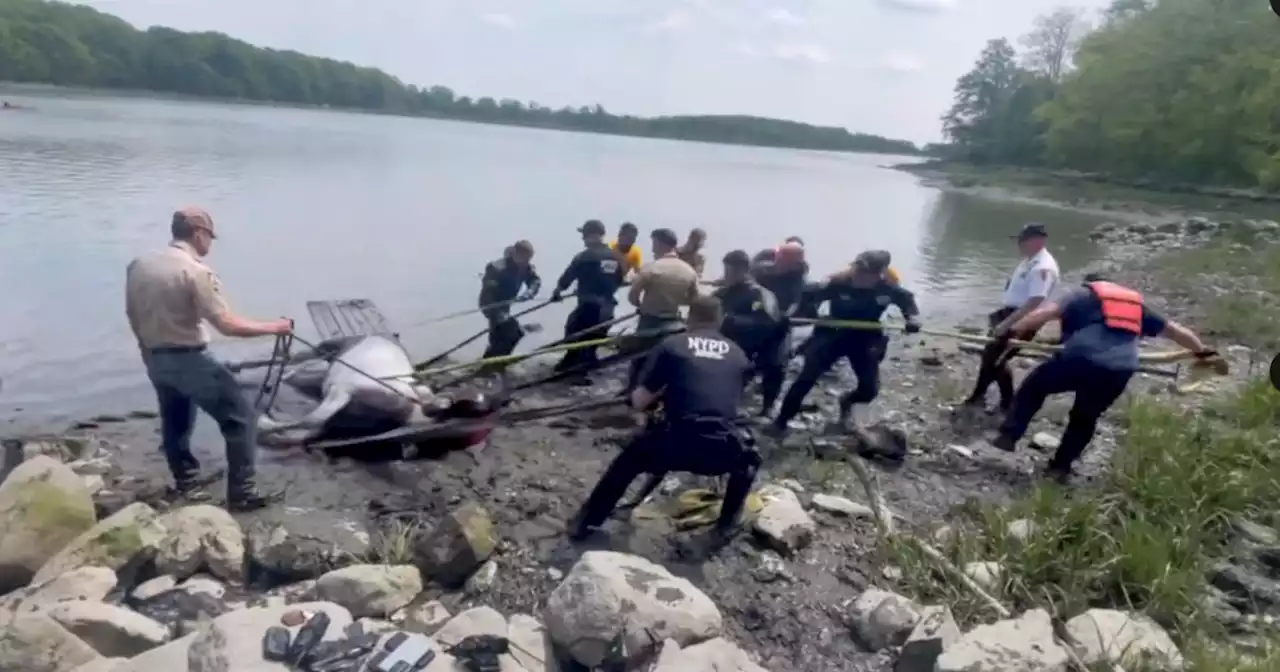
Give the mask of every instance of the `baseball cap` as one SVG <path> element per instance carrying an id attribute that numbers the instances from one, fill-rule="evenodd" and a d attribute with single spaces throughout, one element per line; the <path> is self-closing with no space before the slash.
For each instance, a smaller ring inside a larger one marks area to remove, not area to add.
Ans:
<path id="1" fill-rule="evenodd" d="M 804 242 L 802 238 L 798 236 L 790 236 L 783 242 L 788 243 L 793 243 L 797 244 L 802 247 L 804 246 Z"/>
<path id="2" fill-rule="evenodd" d="M 202 209 L 194 207 L 185 207 L 174 212 L 172 219 L 172 224 L 175 228 L 181 226 L 204 230 L 207 233 L 212 237 L 216 238 L 213 221 L 208 212 Z"/>
<path id="3" fill-rule="evenodd" d="M 1047 238 L 1048 234 L 1044 225 L 1037 223 L 1027 223 L 1021 229 L 1015 238 L 1019 241 L 1023 241 L 1035 238 Z"/>
<path id="4" fill-rule="evenodd" d="M 605 235 L 606 231 L 605 227 L 601 221 L 592 219 L 585 222 L 582 226 L 578 228 L 579 232 L 585 235 Z"/>
<path id="5" fill-rule="evenodd" d="M 672 230 L 664 228 L 660 228 L 652 231 L 651 238 L 656 241 L 660 242 L 673 247 L 678 245 L 678 237 Z"/>

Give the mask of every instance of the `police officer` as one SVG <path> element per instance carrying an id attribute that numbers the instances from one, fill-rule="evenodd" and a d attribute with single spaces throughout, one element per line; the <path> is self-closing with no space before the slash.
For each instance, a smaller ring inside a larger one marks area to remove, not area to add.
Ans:
<path id="1" fill-rule="evenodd" d="M 820 378 L 842 357 L 847 358 L 858 381 L 856 388 L 840 398 L 840 423 L 846 423 L 855 404 L 868 404 L 878 396 L 879 366 L 885 355 L 888 339 L 882 330 L 839 329 L 834 327 L 818 327 L 806 352 L 803 370 L 787 391 L 779 414 L 769 428 L 770 433 L 778 437 L 786 432 L 788 422 L 799 412 L 802 402 Z M 897 305 L 906 321 L 905 331 L 910 334 L 919 332 L 918 311 L 912 293 L 899 285 L 888 282 L 883 276 L 889 260 L 886 255 L 878 251 L 861 253 L 855 261 L 857 272 L 848 277 L 829 281 L 812 288 L 805 300 L 816 308 L 824 302 L 830 302 L 830 320 L 878 322 L 890 305 Z"/>
<path id="2" fill-rule="evenodd" d="M 1022 228 L 1016 238 L 1019 251 L 1023 257 L 1006 283 L 1003 299 L 1003 307 L 988 316 L 991 335 L 998 338 L 985 347 L 982 354 L 975 388 L 963 404 L 969 409 L 982 409 L 985 405 L 987 391 L 993 381 L 998 385 L 1001 409 L 1007 411 L 1012 403 L 1014 390 L 1012 374 L 1007 365 L 1008 360 L 1017 353 L 1017 349 L 1007 347 L 1007 337 L 1019 340 L 1029 340 L 1035 336 L 1035 332 L 1013 331 L 1013 326 L 1047 300 L 1056 285 L 1059 275 L 1059 268 L 1056 261 L 1046 248 L 1047 232 L 1043 225 L 1030 223 Z"/>
<path id="3" fill-rule="evenodd" d="M 756 281 L 774 294 L 783 319 L 779 324 L 775 337 L 777 352 L 771 356 L 756 359 L 757 369 L 761 376 L 762 407 L 760 414 L 764 416 L 771 415 L 784 383 L 786 367 L 792 356 L 792 337 L 789 319 L 793 317 L 816 317 L 816 310 L 803 314 L 798 311 L 805 308 L 801 300 L 807 283 L 809 267 L 805 259 L 803 246 L 795 236 L 776 250 L 770 259 L 757 259 L 752 265 L 752 274 Z"/>
<path id="4" fill-rule="evenodd" d="M 690 306 L 687 332 L 667 337 L 650 355 L 640 385 L 630 397 L 632 407 L 645 412 L 659 399 L 662 405 L 660 414 L 650 415 L 650 421 L 611 464 L 568 529 L 571 538 L 582 539 L 605 522 L 634 479 L 645 473 L 657 475 L 670 471 L 683 471 L 703 475 L 730 475 L 719 519 L 713 532 L 716 538 L 727 539 L 733 532 L 760 463 L 748 434 L 735 424 L 751 365 L 744 351 L 718 331 L 722 317 L 719 301 L 706 295 L 695 299 Z"/>
<path id="5" fill-rule="evenodd" d="M 1074 402 L 1059 447 L 1045 469 L 1044 476 L 1064 483 L 1070 478 L 1072 465 L 1081 455 L 1093 437 L 1098 419 L 1122 393 L 1139 366 L 1139 340 L 1144 337 L 1163 336 L 1192 352 L 1200 359 L 1214 358 L 1218 353 L 1207 348 L 1195 334 L 1182 325 L 1166 319 L 1147 306 L 1142 293 L 1108 281 L 1099 274 L 1086 277 L 1084 287 L 1073 291 L 1058 301 L 1046 301 L 1005 330 L 999 340 L 1007 340 L 1012 334 L 1033 333 L 1049 321 L 1060 319 L 1063 343 L 1061 352 L 1032 370 L 1023 381 L 1014 397 L 1011 409 L 992 444 L 1011 453 L 1048 396 L 1069 392 L 1074 393 Z"/>
<path id="6" fill-rule="evenodd" d="M 763 377 L 762 386 L 763 405 L 760 414 L 769 415 L 778 395 L 784 374 L 784 367 L 789 355 L 789 328 L 773 293 L 752 278 L 750 258 L 745 251 L 736 250 L 723 257 L 724 276 L 713 296 L 719 299 L 725 316 L 722 332 L 741 347 L 753 361 L 755 372 Z"/>
<path id="7" fill-rule="evenodd" d="M 209 482 L 209 476 L 200 474 L 200 464 L 189 449 L 198 407 L 216 419 L 225 441 L 228 467 L 227 507 L 238 512 L 264 508 L 271 500 L 255 487 L 256 440 L 254 411 L 231 372 L 207 352 L 209 339 L 202 322 L 210 323 L 223 335 L 242 338 L 290 334 L 293 327 L 290 319 L 260 322 L 237 315 L 228 304 L 216 274 L 203 262 L 216 237 L 211 216 L 201 209 L 187 208 L 174 213 L 171 225 L 172 241 L 166 249 L 141 255 L 128 264 L 126 278 L 126 313 L 159 403 L 163 452 L 175 480 L 172 494 L 189 500 L 204 496 L 198 490 Z"/>
<path id="8" fill-rule="evenodd" d="M 483 355 L 484 358 L 497 357 L 510 354 L 524 336 L 524 330 L 520 324 L 509 316 L 513 302 L 530 300 L 536 296 L 541 286 L 541 281 L 531 261 L 535 251 L 528 240 L 520 240 L 507 249 L 502 258 L 488 263 L 485 269 L 478 304 L 489 323 L 489 344 Z"/>
<path id="9" fill-rule="evenodd" d="M 589 220 L 579 229 L 586 248 L 576 255 L 559 278 L 551 300 L 558 302 L 563 300 L 563 293 L 576 282 L 578 303 L 567 319 L 565 329 L 568 342 L 580 342 L 607 337 L 607 328 L 595 329 L 613 320 L 616 303 L 615 294 L 622 284 L 626 272 L 624 263 L 618 254 L 604 243 L 605 227 L 599 220 Z M 588 370 L 598 362 L 596 347 L 568 350 L 555 367 L 556 372 L 576 371 L 577 375 L 572 382 L 581 385 L 591 385 Z"/>
<path id="10" fill-rule="evenodd" d="M 666 335 L 683 327 L 680 315 L 680 308 L 687 305 L 699 295 L 697 272 L 677 255 L 678 241 L 675 232 L 661 227 L 651 233 L 654 261 L 644 266 L 636 276 L 629 291 L 628 300 L 638 309 L 637 335 L 626 346 L 627 351 L 634 352 L 648 350 L 661 342 Z M 642 356 L 632 360 L 626 392 L 633 390 L 645 361 Z"/>

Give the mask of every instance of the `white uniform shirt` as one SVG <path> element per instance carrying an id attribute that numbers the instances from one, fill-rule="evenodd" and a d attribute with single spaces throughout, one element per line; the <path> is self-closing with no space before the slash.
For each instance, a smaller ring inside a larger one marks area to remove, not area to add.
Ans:
<path id="1" fill-rule="evenodd" d="M 1006 284 L 1003 297 L 1003 306 L 1017 309 L 1032 298 L 1049 298 L 1057 283 L 1060 274 L 1057 262 L 1047 249 L 1042 249 L 1040 252 L 1018 264 Z"/>

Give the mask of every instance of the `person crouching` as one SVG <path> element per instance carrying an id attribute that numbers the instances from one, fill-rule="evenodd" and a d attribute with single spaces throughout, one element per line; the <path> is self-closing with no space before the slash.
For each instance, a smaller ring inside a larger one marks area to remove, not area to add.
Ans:
<path id="1" fill-rule="evenodd" d="M 607 520 L 631 484 L 641 474 L 659 475 L 674 470 L 709 476 L 729 475 L 729 481 L 712 540 L 723 541 L 732 536 L 761 461 L 748 432 L 735 424 L 752 364 L 744 351 L 719 331 L 723 315 L 718 300 L 708 295 L 694 299 L 689 307 L 688 331 L 667 337 L 649 356 L 638 387 L 631 393 L 630 404 L 638 411 L 649 411 L 660 399 L 662 408 L 612 462 L 567 530 L 571 539 L 584 540 Z"/>

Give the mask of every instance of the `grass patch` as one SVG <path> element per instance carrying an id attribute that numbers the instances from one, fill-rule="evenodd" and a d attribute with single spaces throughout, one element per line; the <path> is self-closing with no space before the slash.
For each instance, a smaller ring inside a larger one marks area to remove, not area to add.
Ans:
<path id="1" fill-rule="evenodd" d="M 1205 574 L 1211 563 L 1226 553 L 1232 519 L 1240 517 L 1271 526 L 1280 522 L 1276 509 L 1280 491 L 1280 395 L 1265 379 L 1257 379 L 1193 416 L 1151 398 L 1135 398 L 1123 416 L 1125 429 L 1111 473 L 1089 488 L 1066 489 L 1046 485 L 1008 507 L 972 505 L 955 524 L 956 531 L 940 544 L 940 550 L 960 568 L 971 562 L 995 561 L 1005 569 L 989 592 L 1015 611 L 1042 606 L 1059 618 L 1069 618 L 1089 608 L 1101 606 L 1143 611 L 1179 637 L 1190 659 L 1202 660 L 1205 670 L 1254 669 L 1227 664 L 1234 653 L 1213 648 L 1226 638 L 1202 612 L 1200 599 L 1206 587 Z M 991 618 L 990 612 L 954 582 L 940 577 L 937 566 L 908 543 L 890 542 L 890 561 L 903 569 L 905 583 L 918 599 L 954 604 L 957 618 L 970 623 Z M 1017 520 L 1032 521 L 1034 530 L 1022 540 L 1009 533 L 1011 523 Z M 1256 669 L 1280 669 L 1280 655 L 1273 653 L 1267 659 L 1274 666 Z"/>
<path id="2" fill-rule="evenodd" d="M 366 561 L 372 564 L 386 564 L 391 565 L 414 564 L 414 544 L 424 530 L 421 523 L 396 519 L 391 519 L 386 521 L 372 534 Z"/>
<path id="3" fill-rule="evenodd" d="M 1273 349 L 1280 345 L 1280 321 L 1274 317 L 1280 313 L 1280 245 L 1259 240 L 1242 230 L 1229 229 L 1207 246 L 1178 251 L 1162 257 L 1154 263 L 1154 270 L 1162 285 L 1186 297 L 1195 307 L 1196 314 L 1191 326 L 1206 335 L 1224 337 L 1259 349 Z"/>

